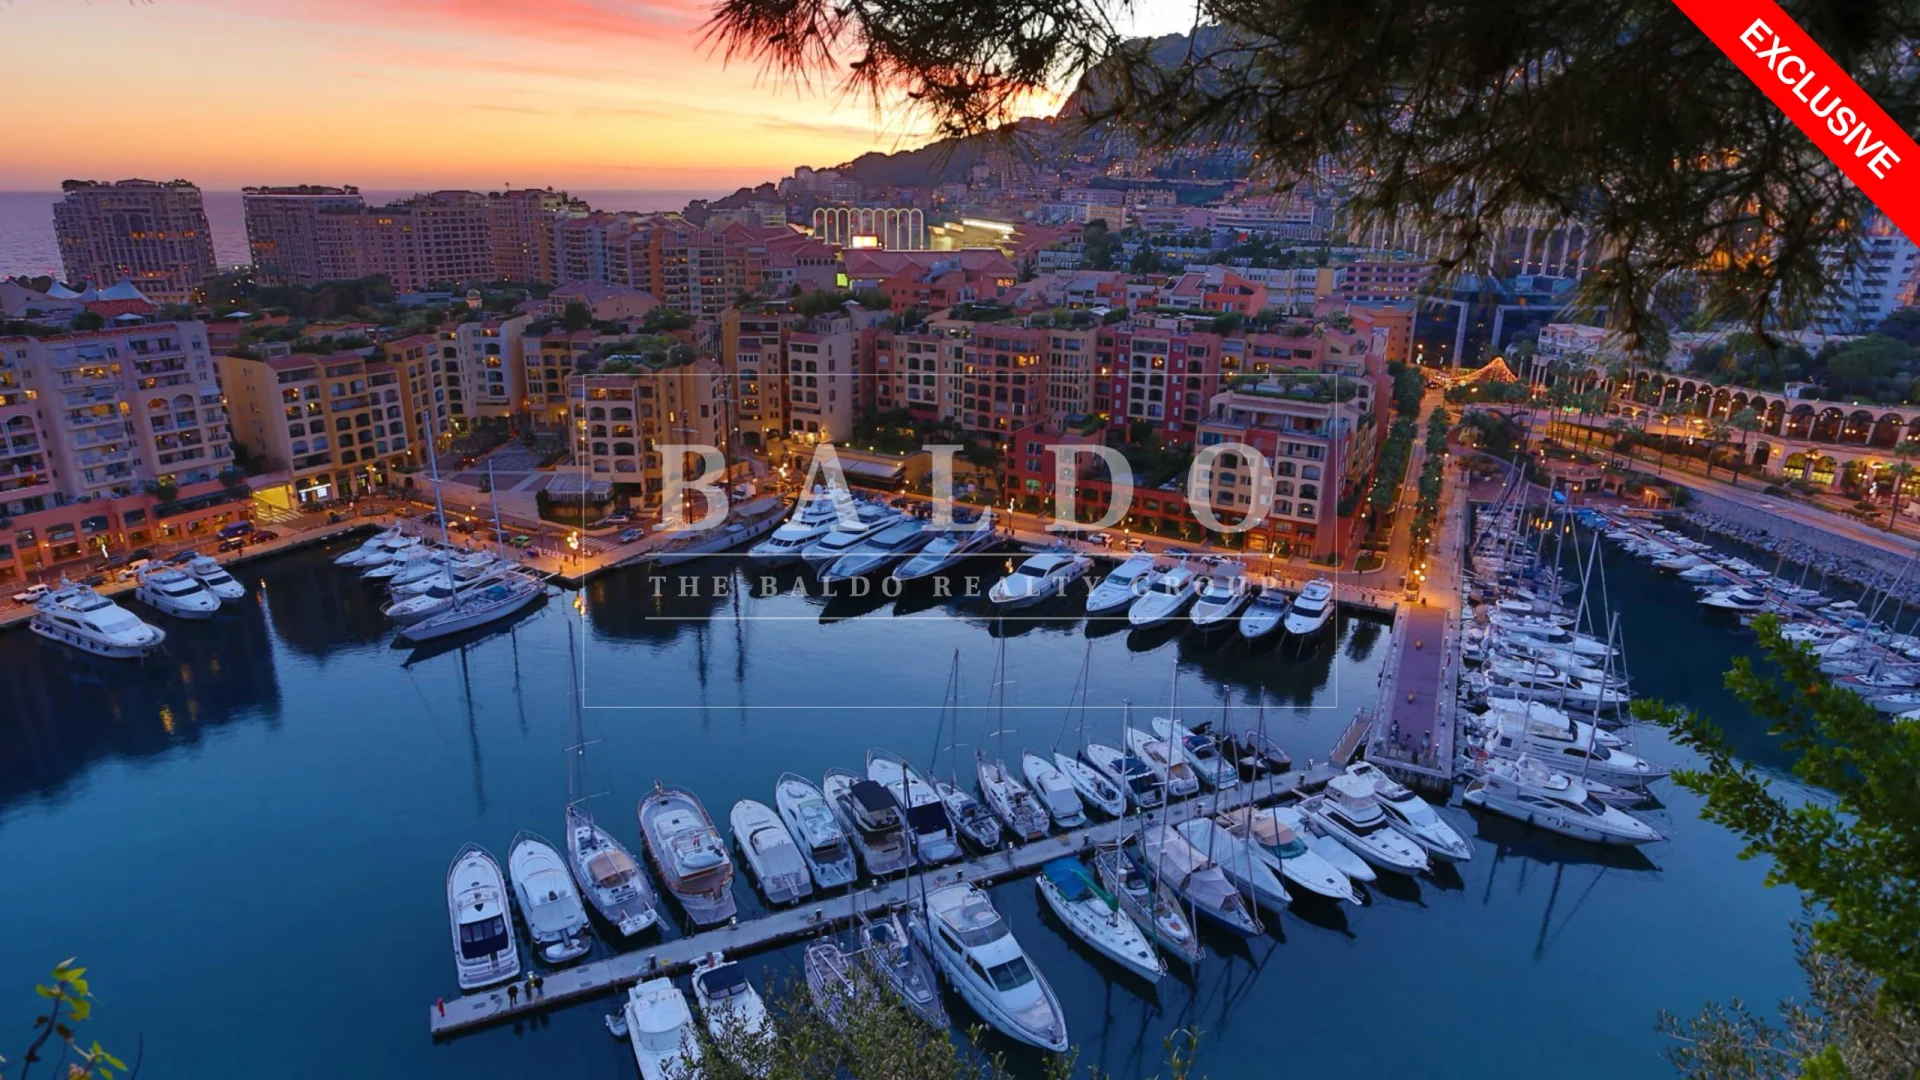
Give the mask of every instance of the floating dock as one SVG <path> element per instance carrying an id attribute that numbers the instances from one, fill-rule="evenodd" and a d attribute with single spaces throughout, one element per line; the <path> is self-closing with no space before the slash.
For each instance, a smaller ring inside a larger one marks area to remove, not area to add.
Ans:
<path id="1" fill-rule="evenodd" d="M 434 1003 L 427 1008 L 431 1036 L 443 1038 L 604 995 L 643 979 L 680 972 L 708 953 L 719 951 L 734 956 L 761 951 L 850 925 L 855 912 L 870 916 L 906 906 L 912 896 L 961 881 L 986 884 L 1037 872 L 1046 862 L 1120 841 L 1138 830 L 1141 818 L 1101 822 L 935 869 L 893 878 L 858 892 L 819 897 L 748 920 L 650 944 L 563 969 L 525 968 L 520 980 L 523 992 L 511 1001 L 504 986 Z M 1210 791 L 1146 815 L 1145 822 L 1176 824 L 1202 815 L 1266 803 L 1323 785 L 1338 772 L 1336 766 L 1325 765 L 1263 777 L 1216 794 Z M 531 999 L 524 993 L 524 975 L 536 970 L 543 976 L 542 995 Z M 674 904 L 663 894 L 662 906 Z"/>

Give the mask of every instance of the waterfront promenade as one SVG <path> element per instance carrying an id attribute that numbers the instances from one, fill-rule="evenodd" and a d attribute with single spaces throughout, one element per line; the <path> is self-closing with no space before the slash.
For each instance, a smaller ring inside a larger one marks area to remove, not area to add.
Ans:
<path id="1" fill-rule="evenodd" d="M 756 918 L 633 949 L 566 969 L 542 972 L 542 994 L 510 998 L 503 987 L 434 1002 L 428 1007 L 429 1032 L 438 1039 L 599 996 L 642 979 L 676 974 L 713 951 L 737 957 L 852 925 L 857 916 L 871 917 L 906 907 L 925 892 L 963 881 L 984 885 L 1037 872 L 1046 862 L 1122 842 L 1143 827 L 1139 818 L 1105 821 L 932 870 L 891 879 L 875 887 L 830 898 L 819 898 Z M 1324 786 L 1339 770 L 1326 763 L 1187 799 L 1145 816 L 1147 825 L 1173 824 L 1250 805 L 1261 805 Z"/>

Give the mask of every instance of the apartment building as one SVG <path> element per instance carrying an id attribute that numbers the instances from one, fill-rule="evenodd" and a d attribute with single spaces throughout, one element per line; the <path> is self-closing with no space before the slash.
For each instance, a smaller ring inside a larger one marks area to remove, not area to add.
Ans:
<path id="1" fill-rule="evenodd" d="M 865 313 L 858 317 L 823 317 L 796 320 L 790 325 L 785 342 L 788 430 L 793 436 L 819 441 L 845 439 L 851 434 L 863 387 L 861 383 L 862 330 L 880 320 Z"/>
<path id="2" fill-rule="evenodd" d="M 1123 432 L 1141 423 L 1155 429 L 1169 446 L 1192 445 L 1197 425 L 1206 413 L 1206 403 L 1219 388 L 1224 350 L 1221 335 L 1192 329 L 1185 320 L 1158 320 L 1149 324 L 1121 323 L 1102 335 L 1104 359 L 1101 369 L 1105 374 L 1096 382 L 1094 404 Z"/>
<path id="3" fill-rule="evenodd" d="M 246 516 L 247 486 L 236 481 L 226 412 L 202 325 L 196 322 L 142 324 L 99 332 L 0 338 L 0 531 L 0 583 L 18 580 L 40 568 L 118 553 L 149 543 L 211 534 L 225 523 Z"/>
<path id="4" fill-rule="evenodd" d="M 1266 517 L 1247 533 L 1247 549 L 1321 558 L 1343 551 L 1352 527 L 1337 514 L 1342 496 L 1359 490 L 1372 477 L 1377 443 L 1371 434 L 1376 422 L 1371 405 L 1331 378 L 1307 379 L 1271 376 L 1240 380 L 1211 398 L 1197 432 L 1200 448 L 1235 442 L 1255 449 L 1265 461 L 1272 502 Z M 1203 497 L 1221 522 L 1238 523 L 1256 508 L 1260 470 L 1237 451 L 1226 451 L 1196 473 L 1197 486 L 1188 496 Z"/>
<path id="5" fill-rule="evenodd" d="M 526 392 L 526 372 L 522 353 L 524 332 L 533 320 L 526 315 L 508 319 L 486 319 L 458 324 L 452 331 L 443 333 L 437 341 L 441 363 L 439 377 L 446 396 L 450 425 L 461 430 L 478 418 L 505 417 L 518 410 Z"/>
<path id="6" fill-rule="evenodd" d="M 1874 330 L 1898 308 L 1912 301 L 1920 284 L 1920 247 L 1882 218 L 1873 225 L 1852 260 L 1837 250 L 1822 258 L 1832 280 L 1828 293 L 1819 301 L 1812 322 L 1814 329 L 1830 333 L 1866 334 Z"/>
<path id="7" fill-rule="evenodd" d="M 565 380 L 575 436 L 575 459 L 594 479 L 636 485 L 644 507 L 658 508 L 663 484 L 662 444 L 726 446 L 730 419 L 726 397 L 727 376 L 720 361 L 709 358 L 662 362 L 647 356 L 612 353 L 601 362 L 633 370 L 572 374 Z M 697 459 L 681 465 L 692 475 L 701 468 Z"/>
<path id="8" fill-rule="evenodd" d="M 966 365 L 967 333 L 956 326 L 945 330 L 904 331 L 875 328 L 871 342 L 873 407 L 882 412 L 905 409 L 916 421 L 956 420 L 960 414 L 961 390 Z"/>
<path id="9" fill-rule="evenodd" d="M 1431 264 L 1423 260 L 1380 259 L 1354 261 L 1341 267 L 1341 279 L 1334 293 L 1335 298 L 1344 301 L 1373 302 L 1399 302 L 1415 298 L 1429 283 L 1433 269 Z"/>
<path id="10" fill-rule="evenodd" d="M 557 223 L 565 219 L 590 214 L 592 209 L 582 200 L 574 199 L 565 192 L 548 189 L 512 189 L 488 194 L 488 227 L 493 279 L 504 281 L 556 283 L 568 279 L 559 277 L 554 246 Z"/>
<path id="11" fill-rule="evenodd" d="M 289 187 L 243 187 L 243 209 L 249 248 L 256 281 L 265 285 L 313 285 L 329 279 L 321 248 L 321 213 L 331 210 L 354 214 L 365 210 L 365 202 L 357 188 L 302 185 Z"/>
<path id="12" fill-rule="evenodd" d="M 218 270 L 200 188 L 184 180 L 161 182 L 134 179 L 112 182 L 65 180 L 62 200 L 54 206 L 55 233 L 68 283 L 78 286 L 85 282 L 101 288 L 129 280 L 146 296 L 158 302 L 185 302 L 198 284 Z"/>
<path id="13" fill-rule="evenodd" d="M 328 355 L 296 354 L 266 359 L 232 355 L 221 358 L 221 372 L 233 418 L 234 437 L 269 468 L 286 472 L 290 498 L 305 503 L 365 490 L 394 481 L 393 471 L 426 451 L 415 436 L 433 415 L 428 351 L 423 341 L 417 355 L 393 360 L 350 353 Z"/>
<path id="14" fill-rule="evenodd" d="M 584 330 L 569 332 L 554 325 L 545 328 L 531 329 L 523 335 L 520 352 L 524 366 L 523 391 L 520 408 L 537 425 L 564 426 L 570 417 L 568 383 L 571 377 L 599 357 L 593 330 Z"/>
<path id="15" fill-rule="evenodd" d="M 787 432 L 785 353 L 784 338 L 786 327 L 798 321 L 797 316 L 769 311 L 731 309 L 724 314 L 721 324 L 720 361 L 727 376 L 735 427 L 742 446 L 749 448 L 764 447 Z"/>

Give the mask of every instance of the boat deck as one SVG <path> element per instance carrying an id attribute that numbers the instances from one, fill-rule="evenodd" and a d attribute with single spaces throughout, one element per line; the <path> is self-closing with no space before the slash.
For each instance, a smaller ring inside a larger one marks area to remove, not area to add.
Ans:
<path id="1" fill-rule="evenodd" d="M 960 881 L 989 883 L 1037 872 L 1048 861 L 1121 839 L 1139 827 L 1139 819 L 1101 822 L 910 876 L 904 875 L 854 894 L 842 894 L 771 912 L 757 918 L 643 946 L 563 969 L 539 969 L 544 981 L 542 995 L 530 1000 L 524 993 L 511 1002 L 502 986 L 428 1005 L 430 1035 L 443 1038 L 600 996 L 642 979 L 681 971 L 709 952 L 722 951 L 731 956 L 764 950 L 850 924 L 855 909 L 868 915 L 905 906 L 912 895 Z M 1267 803 L 1304 789 L 1322 786 L 1339 770 L 1324 764 L 1239 785 L 1216 797 L 1210 792 L 1148 815 L 1151 822 L 1181 822 L 1202 814 Z"/>

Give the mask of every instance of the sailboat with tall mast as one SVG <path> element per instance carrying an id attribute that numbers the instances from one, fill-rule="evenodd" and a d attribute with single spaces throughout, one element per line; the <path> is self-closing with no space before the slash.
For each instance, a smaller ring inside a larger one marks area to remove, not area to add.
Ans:
<path id="1" fill-rule="evenodd" d="M 546 596 L 545 582 L 532 574 L 518 570 L 476 591 L 464 593 L 455 588 L 451 562 L 442 571 L 445 586 L 452 591 L 452 602 L 448 608 L 426 618 L 403 626 L 398 633 L 400 638 L 417 644 L 472 630 L 517 614 Z M 429 457 L 435 500 L 436 516 L 440 523 L 443 544 L 452 545 L 447 535 L 435 454 L 430 452 Z M 499 531 L 497 495 L 493 497 L 496 537 Z M 492 469 L 489 461 L 489 488 L 492 492 Z"/>
<path id="2" fill-rule="evenodd" d="M 585 784 L 587 743 L 578 689 L 578 669 L 571 618 L 567 623 L 575 742 L 569 749 L 569 798 L 565 813 L 568 860 L 575 879 L 592 907 L 624 936 L 633 936 L 655 925 L 659 919 L 657 898 L 644 872 L 628 849 L 596 823 L 586 802 L 593 796 L 581 794 Z"/>
<path id="3" fill-rule="evenodd" d="M 1002 840 L 1002 826 L 995 814 L 960 786 L 957 773 L 958 753 L 957 731 L 959 719 L 959 652 L 955 649 L 942 722 L 948 731 L 949 777 L 943 781 L 929 769 L 934 789 L 946 806 L 950 820 L 960 836 L 967 844 L 983 853 L 998 850 Z"/>
<path id="4" fill-rule="evenodd" d="M 1048 833 L 1049 813 L 1007 766 L 1004 757 L 1005 728 L 1006 639 L 1003 634 L 999 639 L 996 667 L 995 689 L 997 697 L 996 724 L 997 756 L 989 760 L 981 750 L 976 750 L 976 773 L 982 796 L 990 809 L 1019 840 L 1026 841 L 1041 839 Z"/>

